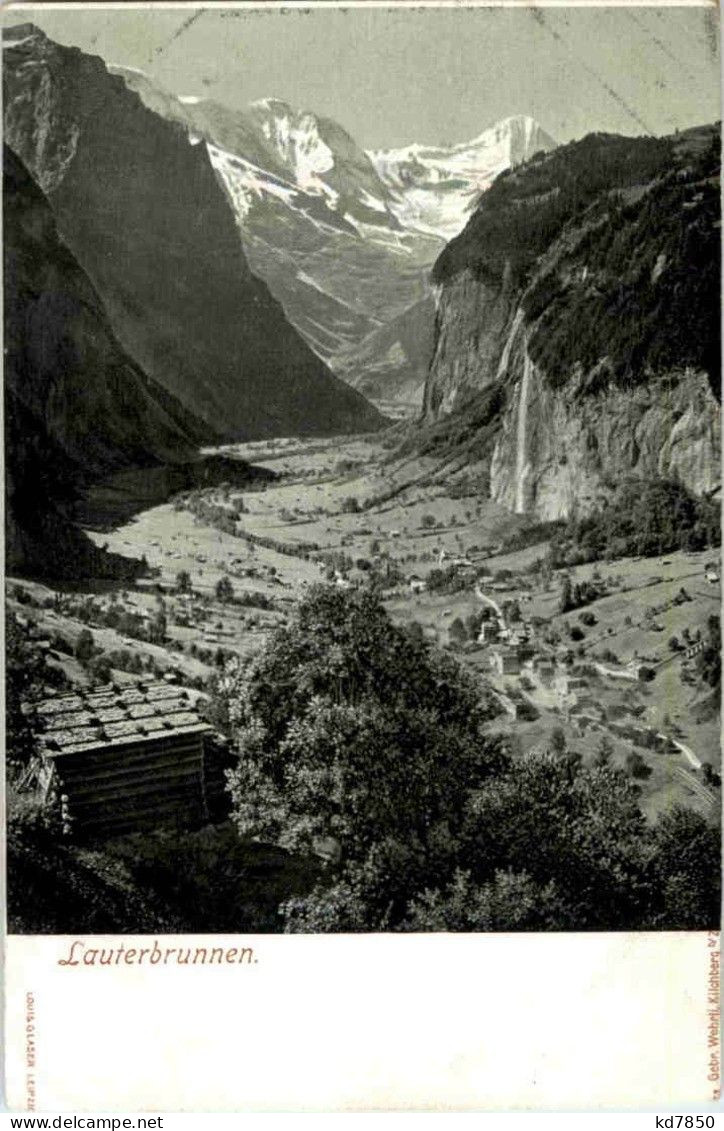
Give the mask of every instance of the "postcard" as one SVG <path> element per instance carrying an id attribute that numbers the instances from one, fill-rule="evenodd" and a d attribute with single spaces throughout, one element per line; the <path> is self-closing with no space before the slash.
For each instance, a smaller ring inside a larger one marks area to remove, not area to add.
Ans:
<path id="1" fill-rule="evenodd" d="M 721 264 L 719 10 L 710 5 L 305 2 L 223 4 L 9 4 L 2 10 L 6 813 L 5 1064 L 8 1107 L 14 1112 L 497 1111 L 715 1110 L 720 1098 L 721 705 Z"/>

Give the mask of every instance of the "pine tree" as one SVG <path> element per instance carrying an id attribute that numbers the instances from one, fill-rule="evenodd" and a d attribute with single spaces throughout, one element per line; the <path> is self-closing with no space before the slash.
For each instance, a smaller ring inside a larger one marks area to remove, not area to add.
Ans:
<path id="1" fill-rule="evenodd" d="M 604 767 L 610 764 L 614 752 L 614 748 L 609 736 L 604 734 L 601 739 L 599 746 L 593 761 L 594 766 L 599 767 Z"/>
<path id="2" fill-rule="evenodd" d="M 559 607 L 560 612 L 563 613 L 570 611 L 573 607 L 573 589 L 570 577 L 567 573 L 563 579 L 560 596 Z"/>

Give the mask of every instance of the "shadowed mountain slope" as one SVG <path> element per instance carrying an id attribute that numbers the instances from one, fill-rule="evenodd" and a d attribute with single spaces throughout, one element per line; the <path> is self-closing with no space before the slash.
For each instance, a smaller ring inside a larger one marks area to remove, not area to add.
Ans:
<path id="1" fill-rule="evenodd" d="M 383 419 L 363 397 L 335 378 L 300 337 L 267 287 L 250 273 L 227 198 L 212 169 L 206 146 L 194 143 L 184 129 L 152 112 L 100 59 L 52 42 L 30 24 L 4 32 L 4 102 L 5 138 L 26 165 L 49 199 L 61 235 L 99 293 L 118 341 L 144 371 L 205 422 L 210 432 L 228 439 L 291 433 L 333 433 L 379 427 Z"/>
<path id="2" fill-rule="evenodd" d="M 99 295 L 58 235 L 48 202 L 17 156 L 6 145 L 3 156 L 4 360 L 5 448 L 8 565 L 12 567 L 35 556 L 50 562 L 57 548 L 69 539 L 59 537 L 60 511 L 86 483 L 108 473 L 131 467 L 184 463 L 195 458 L 196 448 L 208 431 L 135 364 L 117 343 Z M 50 542 L 38 537 L 39 530 L 52 528 L 56 531 Z"/>

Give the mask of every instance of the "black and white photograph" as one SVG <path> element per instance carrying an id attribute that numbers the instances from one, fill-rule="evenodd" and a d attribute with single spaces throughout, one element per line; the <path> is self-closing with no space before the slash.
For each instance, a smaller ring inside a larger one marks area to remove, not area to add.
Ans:
<path id="1" fill-rule="evenodd" d="M 71 936 L 81 956 L 97 935 L 265 935 L 719 931 L 721 862 L 720 48 L 717 8 L 389 6 L 16 6 L 2 13 L 7 923 L 12 936 Z M 175 943 L 169 965 L 193 961 L 194 948 Z"/>

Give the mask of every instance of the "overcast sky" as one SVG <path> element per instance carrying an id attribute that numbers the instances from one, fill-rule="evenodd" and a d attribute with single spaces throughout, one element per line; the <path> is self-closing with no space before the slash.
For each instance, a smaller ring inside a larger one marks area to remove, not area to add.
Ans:
<path id="1" fill-rule="evenodd" d="M 717 18 L 711 8 L 575 8 L 381 9 L 377 8 L 270 10 L 55 10 L 5 12 L 3 23 L 34 21 L 56 40 L 102 56 L 106 61 L 142 68 L 157 82 L 180 95 L 206 95 L 236 108 L 267 95 L 336 119 L 366 148 L 405 144 L 414 140 L 433 144 L 467 140 L 500 118 L 519 113 L 530 114 L 561 143 L 592 130 L 660 134 L 720 117 Z"/>

